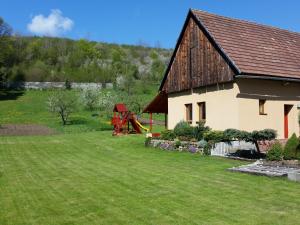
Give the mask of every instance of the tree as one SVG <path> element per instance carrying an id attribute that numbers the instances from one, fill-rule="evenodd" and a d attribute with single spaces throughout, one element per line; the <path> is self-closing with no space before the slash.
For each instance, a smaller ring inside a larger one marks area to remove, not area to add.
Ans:
<path id="1" fill-rule="evenodd" d="M 11 40 L 12 31 L 11 27 L 0 17 L 0 68 L 0 87 L 2 87 L 6 86 L 6 82 L 8 78 L 8 77 L 11 72 L 9 68 L 13 66 L 14 60 L 14 48 L 12 38 Z"/>
<path id="2" fill-rule="evenodd" d="M 8 37 L 12 35 L 12 28 L 3 20 L 4 19 L 0 17 L 0 37 Z"/>
<path id="3" fill-rule="evenodd" d="M 110 91 L 102 91 L 100 92 L 99 101 L 99 107 L 100 111 L 104 112 L 105 116 L 107 116 L 111 115 L 112 112 L 115 104 L 118 102 L 119 98 L 118 94 Z"/>
<path id="4" fill-rule="evenodd" d="M 68 121 L 70 114 L 74 112 L 77 108 L 77 96 L 72 93 L 66 91 L 58 90 L 60 91 L 55 91 L 49 96 L 47 104 L 48 106 L 49 111 L 59 116 L 61 119 L 63 125 L 66 125 Z"/>
<path id="5" fill-rule="evenodd" d="M 284 159 L 287 160 L 297 159 L 299 154 L 298 151 L 299 144 L 299 140 L 294 132 L 293 134 L 288 140 L 284 148 Z"/>
<path id="6" fill-rule="evenodd" d="M 100 90 L 95 88 L 86 88 L 88 89 L 83 89 L 81 93 L 81 100 L 85 107 L 89 109 L 91 111 L 98 107 L 99 105 L 100 94 Z"/>

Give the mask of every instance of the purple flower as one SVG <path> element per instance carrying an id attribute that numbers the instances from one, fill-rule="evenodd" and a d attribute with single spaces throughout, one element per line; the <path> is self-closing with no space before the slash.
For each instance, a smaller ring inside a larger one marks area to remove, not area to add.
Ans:
<path id="1" fill-rule="evenodd" d="M 188 151 L 192 153 L 196 153 L 198 149 L 196 149 L 198 148 L 192 145 L 191 144 L 188 148 Z"/>

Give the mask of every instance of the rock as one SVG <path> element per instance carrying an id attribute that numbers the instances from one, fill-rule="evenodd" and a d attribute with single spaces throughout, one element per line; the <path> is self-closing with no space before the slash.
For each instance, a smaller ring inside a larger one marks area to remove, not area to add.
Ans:
<path id="1" fill-rule="evenodd" d="M 300 172 L 292 172 L 288 173 L 288 179 L 294 181 L 300 182 Z"/>

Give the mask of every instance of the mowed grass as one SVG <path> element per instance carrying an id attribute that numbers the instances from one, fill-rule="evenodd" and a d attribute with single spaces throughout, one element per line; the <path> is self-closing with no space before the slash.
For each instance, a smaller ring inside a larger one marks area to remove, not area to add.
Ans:
<path id="1" fill-rule="evenodd" d="M 24 92 L 18 91 L 0 91 L 0 124 L 40 124 L 54 129 L 61 133 L 76 133 L 93 131 L 112 130 L 112 126 L 110 124 L 110 115 L 106 115 L 105 113 L 98 110 L 88 111 L 90 110 L 85 109 L 80 99 L 80 92 L 75 90 L 67 91 L 70 95 L 76 95 L 78 98 L 78 106 L 75 112 L 72 113 L 70 117 L 70 124 L 63 127 L 59 116 L 49 112 L 47 108 L 47 99 L 51 94 L 52 90 L 46 90 L 42 91 L 38 90 L 29 90 Z M 164 120 L 164 116 L 159 114 L 155 114 L 154 119 Z M 154 132 L 161 131 L 164 126 L 154 126 Z M 143 95 L 146 99 L 150 99 L 155 95 L 149 94 L 147 95 Z M 148 118 L 148 114 L 143 114 L 143 117 Z M 111 111 L 111 116 L 114 114 Z"/>
<path id="2" fill-rule="evenodd" d="M 219 158 L 201 156 L 196 154 L 173 152 L 168 152 L 143 146 L 144 137 L 136 135 L 120 137 L 112 137 L 110 132 L 86 132 L 82 133 L 35 137 L 0 137 L 0 224 L 44 224 L 147 224 L 289 224 L 299 224 L 300 218 L 300 191 L 299 184 L 280 178 L 270 178 L 230 172 L 225 169 L 242 164 L 242 162 Z"/>

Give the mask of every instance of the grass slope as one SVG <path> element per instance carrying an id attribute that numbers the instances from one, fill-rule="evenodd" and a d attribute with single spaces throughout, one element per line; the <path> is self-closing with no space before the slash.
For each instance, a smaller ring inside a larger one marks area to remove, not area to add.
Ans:
<path id="1" fill-rule="evenodd" d="M 131 224 L 288 224 L 298 224 L 300 220 L 300 193 L 299 184 L 277 178 L 271 178 L 228 172 L 227 168 L 241 164 L 241 162 L 218 158 L 200 156 L 187 153 L 169 152 L 143 147 L 143 136 L 112 137 L 110 132 L 87 132 L 83 133 L 38 137 L 0 137 L 0 224 Z"/>

